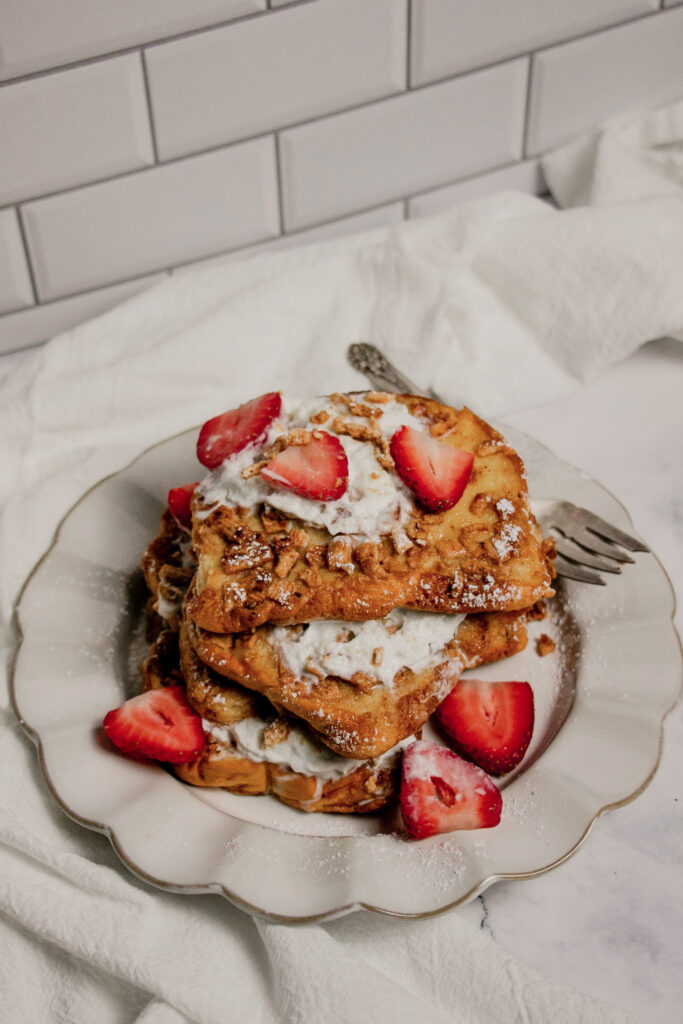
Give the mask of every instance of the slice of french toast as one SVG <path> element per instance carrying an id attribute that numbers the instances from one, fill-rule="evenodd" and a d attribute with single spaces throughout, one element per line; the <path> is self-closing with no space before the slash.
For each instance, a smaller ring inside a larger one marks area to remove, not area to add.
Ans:
<path id="1" fill-rule="evenodd" d="M 284 405 L 264 435 L 212 470 L 195 492 L 192 540 L 199 564 L 186 613 L 199 628 L 218 634 L 241 632 L 266 623 L 299 623 L 320 619 L 356 621 L 382 618 L 398 606 L 448 614 L 522 610 L 551 595 L 553 541 L 545 541 L 530 509 L 525 472 L 521 458 L 495 429 L 467 409 L 456 410 L 428 398 L 368 392 L 360 395 L 341 395 Z M 322 501 L 305 496 L 305 457 L 284 482 L 272 468 L 295 447 L 310 444 L 321 434 L 339 440 L 348 460 L 347 487 L 341 497 Z M 427 481 L 433 462 L 431 449 L 419 454 L 423 461 L 411 464 L 396 437 L 405 430 L 424 447 L 438 441 L 438 458 L 456 453 L 470 459 L 471 469 L 460 497 L 449 508 L 431 504 L 421 484 L 438 485 L 439 466 Z"/>
<path id="2" fill-rule="evenodd" d="M 290 806 L 309 812 L 366 813 L 380 809 L 393 800 L 397 792 L 400 748 L 387 752 L 382 758 L 358 760 L 340 757 L 324 746 L 306 726 L 278 713 L 266 700 L 217 675 L 200 662 L 189 644 L 170 627 L 160 631 L 141 667 L 143 689 L 155 689 L 165 685 L 184 684 L 187 701 L 201 717 L 206 739 L 204 750 L 190 762 L 170 766 L 175 774 L 185 782 L 197 786 L 223 788 L 241 795 L 271 794 Z"/>
<path id="3" fill-rule="evenodd" d="M 527 641 L 525 610 L 503 613 L 483 613 L 451 618 L 450 638 L 435 645 L 428 659 L 421 657 L 422 667 L 403 665 L 389 678 L 381 678 L 381 666 L 377 666 L 379 646 L 372 647 L 364 660 L 355 655 L 344 679 L 343 663 L 326 669 L 326 659 L 313 659 L 303 668 L 296 658 L 297 636 L 301 627 L 261 627 L 247 634 L 212 634 L 186 620 L 181 628 L 181 645 L 190 643 L 201 661 L 216 673 L 268 698 L 272 705 L 304 721 L 333 752 L 348 758 L 375 758 L 421 728 L 455 684 L 464 669 L 505 658 L 525 648 Z M 400 642 L 400 630 L 409 628 L 404 623 L 395 634 L 384 635 L 382 659 L 395 666 L 403 659 L 392 657 L 391 644 Z M 342 635 L 354 632 L 355 623 L 333 623 L 340 631 L 336 654 L 346 645 Z M 389 629 L 404 616 L 394 612 L 383 621 Z M 411 614 L 421 620 L 434 617 L 420 612 Z"/>

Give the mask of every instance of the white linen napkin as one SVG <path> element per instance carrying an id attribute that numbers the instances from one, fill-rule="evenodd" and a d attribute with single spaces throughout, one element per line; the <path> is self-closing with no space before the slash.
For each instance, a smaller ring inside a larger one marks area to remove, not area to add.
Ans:
<path id="1" fill-rule="evenodd" d="M 68 821 L 46 790 L 34 753 L 10 710 L 6 674 L 12 646 L 11 611 L 23 579 L 49 542 L 61 514 L 95 481 L 124 465 L 144 447 L 267 389 L 309 394 L 364 386 L 344 360 L 349 342 L 373 339 L 416 382 L 490 416 L 558 399 L 649 339 L 683 330 L 683 175 L 678 155 L 683 137 L 683 103 L 666 111 L 621 120 L 592 141 L 557 152 L 545 164 L 559 202 L 590 201 L 600 205 L 561 211 L 540 200 L 511 193 L 471 203 L 441 216 L 354 238 L 181 274 L 101 317 L 52 341 L 0 375 L 0 503 L 0 632 L 4 672 L 0 690 L 0 1019 L 42 1021 L 212 1024 L 230 1019 L 257 1021 L 366 1020 L 478 1022 L 615 1022 L 629 1019 L 618 1009 L 553 984 L 507 954 L 456 911 L 430 921 L 401 921 L 361 913 L 328 924 L 290 927 L 253 920 L 217 897 L 180 897 L 153 890 L 129 875 L 105 839 Z"/>
<path id="2" fill-rule="evenodd" d="M 546 181 L 560 207 L 628 202 L 649 197 L 679 196 L 683 179 L 683 101 L 656 110 L 625 114 L 611 120 L 601 132 L 577 139 L 546 157 L 543 166 Z"/>

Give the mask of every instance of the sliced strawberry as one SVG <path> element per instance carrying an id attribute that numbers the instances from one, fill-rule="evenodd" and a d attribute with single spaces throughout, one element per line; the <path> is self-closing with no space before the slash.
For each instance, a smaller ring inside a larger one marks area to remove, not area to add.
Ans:
<path id="1" fill-rule="evenodd" d="M 197 456 L 200 462 L 209 469 L 215 469 L 226 459 L 244 449 L 247 445 L 260 439 L 281 410 L 281 397 L 279 392 L 273 392 L 261 396 L 242 405 L 236 409 L 228 411 L 206 422 L 201 429 L 197 444 Z"/>
<path id="2" fill-rule="evenodd" d="M 512 770 L 522 760 L 531 739 L 534 723 L 534 702 L 533 691 L 527 682 L 508 681 L 504 682 L 486 682 L 474 679 L 464 679 L 459 681 L 437 710 L 436 717 L 456 751 L 493 775 L 502 775 Z"/>
<path id="3" fill-rule="evenodd" d="M 348 460 L 340 439 L 326 432 L 315 430 L 308 445 L 291 445 L 275 456 L 260 472 L 261 477 L 273 487 L 291 490 L 304 497 L 324 501 L 338 500 L 345 492 L 348 482 Z"/>
<path id="4" fill-rule="evenodd" d="M 121 706 L 107 713 L 103 721 L 104 730 L 113 744 L 126 753 L 172 763 L 187 763 L 204 749 L 205 739 L 200 718 L 188 704 L 182 687 L 165 687 L 148 691 L 128 700 Z"/>
<path id="5" fill-rule="evenodd" d="M 498 824 L 501 816 L 502 798 L 499 789 L 480 768 L 462 759 L 451 751 L 434 742 L 416 741 L 404 751 L 400 795 L 400 806 L 408 838 L 418 839 L 451 831 L 492 827 Z"/>
<path id="6" fill-rule="evenodd" d="M 190 484 L 180 485 L 169 490 L 167 499 L 169 511 L 181 525 L 189 528 L 192 522 L 191 505 L 192 496 L 199 482 L 195 482 Z"/>
<path id="7" fill-rule="evenodd" d="M 390 449 L 398 475 L 415 494 L 420 504 L 427 510 L 433 512 L 444 511 L 454 506 L 461 497 L 470 478 L 473 465 L 473 457 L 471 453 L 456 448 L 425 433 L 403 425 L 393 435 L 390 442 Z"/>

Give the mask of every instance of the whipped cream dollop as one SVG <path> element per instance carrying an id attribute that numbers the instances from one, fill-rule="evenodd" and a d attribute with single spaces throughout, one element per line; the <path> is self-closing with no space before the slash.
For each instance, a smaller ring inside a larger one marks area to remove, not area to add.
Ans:
<path id="1" fill-rule="evenodd" d="M 383 619 L 352 623 L 336 620 L 317 620 L 303 627 L 270 627 L 269 638 L 282 662 L 299 680 L 317 682 L 313 669 L 324 674 L 350 680 L 357 671 L 373 675 L 386 687 L 392 688 L 396 672 L 407 666 L 415 672 L 437 665 L 447 657 L 443 647 L 454 638 L 465 616 L 396 609 Z"/>
<path id="2" fill-rule="evenodd" d="M 258 474 L 245 480 L 241 474 L 279 437 L 294 429 L 322 430 L 334 433 L 330 425 L 335 416 L 341 416 L 347 423 L 368 424 L 368 420 L 353 415 L 344 407 L 335 404 L 329 397 L 304 400 L 284 399 L 281 413 L 272 423 L 264 439 L 243 449 L 207 475 L 199 486 L 199 492 L 206 506 L 224 505 L 245 507 L 254 512 L 263 502 L 289 516 L 298 518 L 311 525 L 327 529 L 333 535 L 343 534 L 374 541 L 395 531 L 402 536 L 413 506 L 412 494 L 395 472 L 386 470 L 378 462 L 372 442 L 337 434 L 347 456 L 349 471 L 347 491 L 338 500 L 324 502 L 300 496 L 291 491 L 272 488 Z M 387 440 L 403 425 L 422 431 L 425 427 L 401 402 L 390 400 L 372 407 L 382 414 L 372 421 Z M 329 419 L 322 423 L 313 420 L 321 411 L 330 413 Z"/>
<path id="3" fill-rule="evenodd" d="M 219 725 L 203 718 L 202 723 L 205 732 L 221 745 L 254 762 L 269 762 L 302 775 L 312 776 L 322 780 L 332 780 L 348 775 L 367 762 L 338 755 L 317 740 L 313 734 L 299 726 L 293 725 L 285 739 L 270 746 L 265 746 L 264 737 L 269 723 L 260 717 L 252 717 L 227 725 Z M 374 766 L 379 767 L 397 756 L 399 752 L 416 740 L 412 734 L 371 762 Z"/>
<path id="4" fill-rule="evenodd" d="M 181 610 L 188 584 L 181 586 L 176 582 L 170 587 L 162 579 L 159 584 L 155 605 L 156 610 L 159 616 L 168 622 L 175 616 L 179 614 Z M 197 566 L 192 549 L 192 542 L 191 531 L 179 523 L 179 534 L 174 542 L 180 557 L 181 568 L 194 570 Z"/>
<path id="5" fill-rule="evenodd" d="M 156 603 L 156 610 L 159 616 L 167 622 L 180 613 L 183 601 L 183 595 L 173 600 L 168 599 L 160 590 L 157 596 Z"/>

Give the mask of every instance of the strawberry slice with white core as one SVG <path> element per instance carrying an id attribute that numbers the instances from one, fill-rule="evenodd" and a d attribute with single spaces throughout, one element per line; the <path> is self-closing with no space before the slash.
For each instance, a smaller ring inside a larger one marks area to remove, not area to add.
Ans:
<path id="1" fill-rule="evenodd" d="M 404 483 L 413 491 L 422 507 L 431 512 L 445 511 L 453 507 L 461 497 L 470 478 L 473 465 L 473 454 L 454 447 L 446 442 L 438 440 L 425 433 L 403 425 L 391 436 L 390 451 L 398 474 Z"/>
<path id="2" fill-rule="evenodd" d="M 499 823 L 502 809 L 502 797 L 497 787 L 483 770 L 459 757 L 451 751 L 434 742 L 418 741 L 408 746 L 403 755 L 400 801 L 401 811 L 408 838 L 420 839 L 440 833 L 493 827 Z"/>
<path id="3" fill-rule="evenodd" d="M 192 496 L 199 482 L 195 482 L 190 484 L 180 485 L 169 490 L 167 499 L 169 511 L 181 525 L 189 529 L 191 525 L 192 518 L 191 509 L 191 502 Z"/>
<path id="4" fill-rule="evenodd" d="M 197 456 L 201 464 L 210 469 L 215 469 L 227 459 L 241 451 L 248 445 L 261 439 L 273 421 L 280 413 L 282 405 L 280 392 L 272 392 L 259 397 L 209 420 L 202 426 L 197 443 Z"/>
<path id="5" fill-rule="evenodd" d="M 128 700 L 121 706 L 107 713 L 103 721 L 103 727 L 110 741 L 124 753 L 177 764 L 189 762 L 204 749 L 205 739 L 200 718 L 188 704 L 182 687 L 165 687 L 148 691 Z"/>
<path id="6" fill-rule="evenodd" d="M 338 500 L 347 490 L 349 470 L 347 457 L 339 438 L 324 431 L 315 430 L 309 444 L 291 445 L 275 456 L 260 472 L 261 478 L 274 488 L 291 490 L 303 497 L 323 501 Z"/>
<path id="7" fill-rule="evenodd" d="M 533 692 L 528 682 L 514 681 L 490 682 L 473 679 L 461 679 L 436 711 L 436 718 L 456 751 L 495 776 L 506 774 L 521 762 L 531 739 L 534 723 L 534 701 Z"/>

